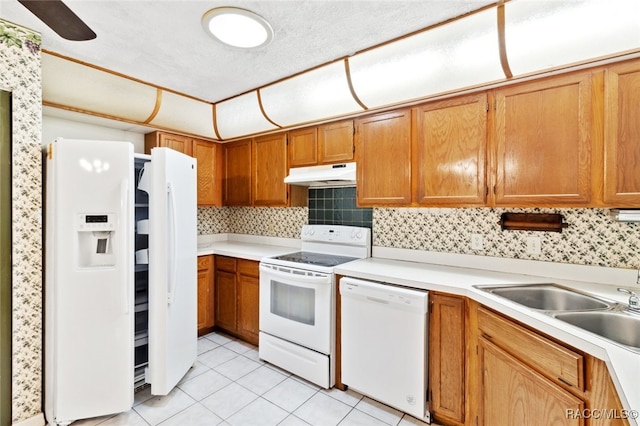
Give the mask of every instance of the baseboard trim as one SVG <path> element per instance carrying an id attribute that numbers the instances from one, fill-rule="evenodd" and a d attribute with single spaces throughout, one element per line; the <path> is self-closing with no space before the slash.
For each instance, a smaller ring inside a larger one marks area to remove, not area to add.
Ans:
<path id="1" fill-rule="evenodd" d="M 46 422 L 45 421 L 44 415 L 43 413 L 39 413 L 39 414 L 30 418 L 21 421 L 16 423 L 13 423 L 12 426 L 44 426 Z"/>

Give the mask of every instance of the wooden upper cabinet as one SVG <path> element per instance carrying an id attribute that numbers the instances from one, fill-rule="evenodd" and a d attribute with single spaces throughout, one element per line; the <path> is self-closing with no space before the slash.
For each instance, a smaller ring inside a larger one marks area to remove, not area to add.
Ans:
<path id="1" fill-rule="evenodd" d="M 487 189 L 485 168 L 487 144 L 486 132 L 487 126 L 487 94 L 482 94 L 429 103 L 415 108 L 416 112 L 416 153 L 413 158 L 414 180 L 417 184 L 416 203 L 423 205 L 485 206 Z"/>
<path id="2" fill-rule="evenodd" d="M 410 205 L 412 196 L 411 178 L 411 109 L 403 109 L 394 112 L 378 114 L 356 120 L 357 203 L 361 206 L 395 206 Z"/>
<path id="3" fill-rule="evenodd" d="M 153 132 L 145 135 L 145 152 L 149 153 L 153 147 L 167 147 L 191 156 L 193 155 L 192 148 L 192 138 L 184 136 L 161 132 Z"/>
<path id="4" fill-rule="evenodd" d="M 224 153 L 225 175 L 223 189 L 223 205 L 247 206 L 251 205 L 251 178 L 252 140 L 248 139 L 224 144 Z"/>
<path id="5" fill-rule="evenodd" d="M 307 128 L 289 131 L 288 139 L 289 137 L 288 145 L 289 167 L 303 167 L 312 166 L 318 164 L 317 127 L 310 127 L 312 128 Z"/>
<path id="6" fill-rule="evenodd" d="M 354 124 L 353 120 L 347 120 L 319 126 L 317 130 L 318 136 L 318 162 L 321 164 L 352 161 L 354 156 Z"/>
<path id="7" fill-rule="evenodd" d="M 203 206 L 207 205 L 212 206 L 218 206 L 222 205 L 223 160 L 221 144 L 199 140 L 194 140 L 192 147 L 193 155 L 197 161 L 197 204 Z"/>
<path id="8" fill-rule="evenodd" d="M 635 61 L 610 67 L 606 70 L 605 86 L 605 119 L 604 148 L 605 152 L 604 177 L 604 200 L 607 205 L 621 207 L 640 207 L 640 61 Z"/>
<path id="9" fill-rule="evenodd" d="M 222 148 L 219 143 L 202 140 L 174 134 L 157 131 L 145 134 L 145 153 L 150 154 L 152 148 L 157 147 L 166 147 L 196 158 L 197 166 L 197 205 L 202 206 L 222 206 L 223 165 L 222 154 Z"/>
<path id="10" fill-rule="evenodd" d="M 587 206 L 591 200 L 592 103 L 592 76 L 590 72 L 582 72 L 504 88 L 495 90 L 495 116 L 493 134 L 495 145 L 495 205 L 504 206 Z"/>
<path id="11" fill-rule="evenodd" d="M 287 174 L 287 138 L 286 133 L 279 133 L 281 134 L 269 135 L 253 139 L 252 156 L 252 165 L 253 169 L 252 178 L 252 204 L 259 206 L 288 206 L 288 185 L 283 182 Z"/>
<path id="12" fill-rule="evenodd" d="M 353 161 L 354 155 L 354 124 L 353 120 L 346 120 L 318 126 L 295 130 L 289 132 L 288 152 L 289 156 L 289 167 L 303 167 L 324 164 Z"/>

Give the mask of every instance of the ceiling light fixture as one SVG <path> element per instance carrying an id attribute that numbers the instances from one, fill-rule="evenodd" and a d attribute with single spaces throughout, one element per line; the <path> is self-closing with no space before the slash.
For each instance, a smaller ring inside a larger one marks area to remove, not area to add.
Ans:
<path id="1" fill-rule="evenodd" d="M 212 9 L 205 13 L 202 19 L 202 24 L 206 32 L 211 35 L 216 39 L 228 45 L 241 48 L 252 48 L 267 45 L 273 39 L 273 30 L 268 22 L 260 16 L 248 10 L 234 7 L 221 7 Z"/>

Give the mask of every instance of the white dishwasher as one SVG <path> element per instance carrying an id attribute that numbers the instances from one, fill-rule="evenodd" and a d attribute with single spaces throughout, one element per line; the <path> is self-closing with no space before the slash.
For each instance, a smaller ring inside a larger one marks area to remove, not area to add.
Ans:
<path id="1" fill-rule="evenodd" d="M 427 357 L 428 315 L 428 292 L 390 285 L 350 278 L 341 278 L 340 283 L 341 305 L 341 340 L 342 382 L 352 389 L 422 420 L 431 421 L 427 406 L 428 361 Z"/>

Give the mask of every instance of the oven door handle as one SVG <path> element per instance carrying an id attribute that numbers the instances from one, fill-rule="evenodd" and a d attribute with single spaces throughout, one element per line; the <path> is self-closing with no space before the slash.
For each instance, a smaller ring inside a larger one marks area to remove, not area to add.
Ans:
<path id="1" fill-rule="evenodd" d="M 260 265 L 260 271 L 270 276 L 278 277 L 289 280 L 294 280 L 299 283 L 318 284 L 329 284 L 331 281 L 331 274 L 324 274 L 321 276 L 311 276 L 298 274 L 288 273 L 283 272 L 276 270 Z"/>

